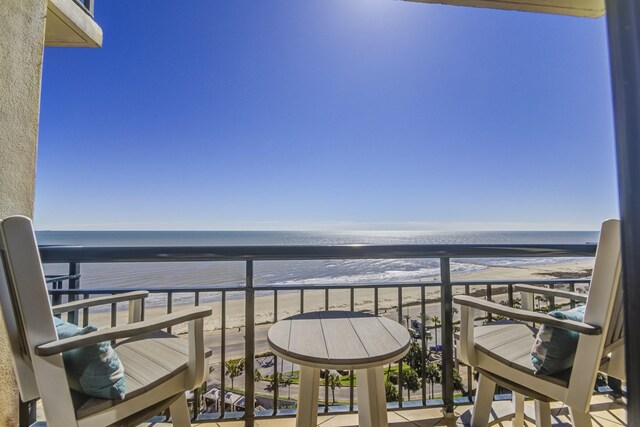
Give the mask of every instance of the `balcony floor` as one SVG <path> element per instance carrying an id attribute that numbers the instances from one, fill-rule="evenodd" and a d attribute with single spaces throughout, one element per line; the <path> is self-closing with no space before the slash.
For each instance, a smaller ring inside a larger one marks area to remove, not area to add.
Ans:
<path id="1" fill-rule="evenodd" d="M 447 426 L 456 427 L 469 425 L 471 405 L 465 405 L 456 407 L 454 418 L 443 418 L 440 408 L 422 409 L 413 409 L 389 412 L 389 427 L 415 427 Z M 591 407 L 594 426 L 608 427 L 613 426 L 626 426 L 626 412 L 624 404 L 614 402 L 607 396 L 600 395 L 593 398 Z M 332 414 L 318 416 L 318 425 L 324 427 L 358 427 L 357 414 Z M 511 427 L 509 415 L 511 404 L 507 401 L 494 402 L 491 426 Z M 552 406 L 552 420 L 553 426 L 571 426 L 567 407 L 555 402 Z M 262 419 L 255 422 L 256 427 L 295 427 L 295 418 Z M 240 421 L 223 421 L 225 422 L 193 424 L 194 426 L 211 427 L 215 426 L 224 427 L 244 427 L 244 423 Z M 526 401 L 525 412 L 527 416 L 533 417 L 533 402 Z M 162 423 L 143 424 L 144 427 L 168 427 L 172 424 Z M 536 425 L 530 419 L 525 423 L 528 427 Z"/>

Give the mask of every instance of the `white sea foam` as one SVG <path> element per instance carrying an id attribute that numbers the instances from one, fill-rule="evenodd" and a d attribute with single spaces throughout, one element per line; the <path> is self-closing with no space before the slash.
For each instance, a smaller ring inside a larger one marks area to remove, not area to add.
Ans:
<path id="1" fill-rule="evenodd" d="M 408 233 L 357 232 L 351 233 L 280 232 L 38 232 L 38 239 L 41 244 L 97 246 L 114 246 L 175 245 L 179 246 L 200 245 L 288 245 L 417 244 L 556 243 L 581 243 L 597 241 L 597 232 L 536 232 Z M 438 279 L 440 270 L 438 259 L 380 259 L 366 260 L 349 260 L 289 261 L 270 261 L 254 262 L 254 284 L 280 286 L 284 289 L 292 285 L 350 285 L 380 283 L 427 282 Z M 106 288 L 120 289 L 133 288 L 157 289 L 187 287 L 219 286 L 234 287 L 243 286 L 245 281 L 245 264 L 240 262 L 167 262 L 163 263 L 134 263 L 82 264 L 81 269 L 81 287 L 85 289 Z M 489 259 L 452 259 L 451 271 L 454 275 L 483 270 L 493 266 L 520 268 L 533 265 L 572 261 L 578 258 L 503 258 Z M 45 265 L 47 274 L 63 274 L 68 270 L 66 265 Z M 166 304 L 166 295 L 153 293 L 147 303 L 152 306 Z M 176 293 L 173 298 L 175 304 L 193 302 L 193 295 Z M 200 300 L 205 301 L 221 297 L 220 293 L 203 293 Z M 229 298 L 239 298 L 243 295 L 228 293 Z"/>

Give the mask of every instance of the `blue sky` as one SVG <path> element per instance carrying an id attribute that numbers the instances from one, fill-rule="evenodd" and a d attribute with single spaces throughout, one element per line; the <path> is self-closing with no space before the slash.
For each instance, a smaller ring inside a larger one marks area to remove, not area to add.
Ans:
<path id="1" fill-rule="evenodd" d="M 103 49 L 45 49 L 35 215 L 38 229 L 344 229 L 367 230 L 596 229 L 603 218 L 618 216 L 610 88 L 604 19 L 590 19 L 379 0 L 163 1 L 140 0 L 125 2 L 96 2 L 96 19 L 105 32 Z"/>

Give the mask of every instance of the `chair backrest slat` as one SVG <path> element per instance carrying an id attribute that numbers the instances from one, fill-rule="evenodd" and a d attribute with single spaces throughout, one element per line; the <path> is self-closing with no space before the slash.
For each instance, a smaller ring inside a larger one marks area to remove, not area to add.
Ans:
<path id="1" fill-rule="evenodd" d="M 3 314 L 12 350 L 18 385 L 24 402 L 40 397 L 33 364 L 35 347 L 40 344 L 56 340 L 57 336 L 53 321 L 46 283 L 31 221 L 25 217 L 9 217 L 0 223 L 1 259 L 3 272 L 0 276 L 0 296 Z"/>
<path id="2" fill-rule="evenodd" d="M 562 400 L 567 404 L 582 411 L 586 410 L 590 401 L 592 389 L 606 349 L 622 333 L 618 325 L 618 321 L 621 310 L 621 287 L 620 283 L 621 261 L 620 221 L 614 219 L 605 221 L 602 225 L 585 312 L 584 322 L 602 328 L 602 335 L 581 335 L 579 339 L 566 398 Z"/>
<path id="3" fill-rule="evenodd" d="M 611 321 L 607 332 L 607 336 L 604 344 L 605 348 L 615 344 L 619 340 L 624 338 L 623 323 L 624 325 L 623 312 L 622 289 L 620 282 L 617 287 L 615 300 L 611 315 Z"/>
<path id="4" fill-rule="evenodd" d="M 621 256 L 619 220 L 608 220 L 603 223 L 596 255 L 589 292 L 584 321 L 587 323 L 601 327 L 603 332 L 602 342 L 603 346 L 609 344 L 614 338 L 617 320 L 621 311 L 622 298 L 621 291 Z"/>
<path id="5" fill-rule="evenodd" d="M 21 314 L 15 301 L 15 295 L 10 290 L 13 285 L 9 283 L 9 278 L 5 271 L 6 266 L 4 249 L 0 255 L 0 304 L 2 308 L 4 323 L 7 332 L 9 343 L 11 348 L 18 387 L 23 401 L 28 401 L 39 397 L 38 390 L 29 353 Z"/>

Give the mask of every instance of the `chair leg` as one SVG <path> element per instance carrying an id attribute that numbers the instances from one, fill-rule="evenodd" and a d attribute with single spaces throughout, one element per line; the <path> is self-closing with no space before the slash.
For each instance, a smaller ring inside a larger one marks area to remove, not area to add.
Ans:
<path id="1" fill-rule="evenodd" d="M 592 427 L 592 419 L 589 412 L 586 413 L 578 411 L 571 407 L 569 408 L 570 416 L 573 427 Z"/>
<path id="2" fill-rule="evenodd" d="M 536 427 L 552 427 L 551 419 L 550 404 L 547 402 L 543 402 L 535 399 L 535 415 Z"/>
<path id="3" fill-rule="evenodd" d="M 488 424 L 496 383 L 485 376 L 481 374 L 479 376 L 471 420 L 471 427 L 486 427 Z"/>
<path id="4" fill-rule="evenodd" d="M 512 392 L 512 401 L 514 412 L 514 416 L 512 420 L 512 427 L 524 427 L 524 402 L 525 398 L 524 395 L 514 392 Z"/>
<path id="5" fill-rule="evenodd" d="M 169 409 L 170 409 L 171 420 L 174 427 L 187 427 L 191 426 L 191 422 L 186 398 L 183 393 L 174 403 L 170 405 Z"/>

